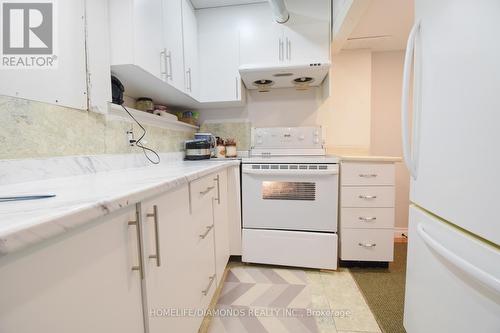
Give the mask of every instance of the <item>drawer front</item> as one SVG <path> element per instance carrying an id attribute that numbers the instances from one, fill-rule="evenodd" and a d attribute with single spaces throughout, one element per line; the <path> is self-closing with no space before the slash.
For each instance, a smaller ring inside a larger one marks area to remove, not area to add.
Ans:
<path id="1" fill-rule="evenodd" d="M 394 245 L 393 234 L 393 229 L 341 229 L 341 259 L 344 260 L 369 261 L 393 261 L 393 249 Z"/>
<path id="2" fill-rule="evenodd" d="M 190 183 L 190 192 L 191 208 L 191 212 L 193 213 L 200 209 L 213 199 L 217 194 L 217 189 L 215 179 L 215 174 L 213 175 L 209 175 L 197 180 Z"/>
<path id="3" fill-rule="evenodd" d="M 384 208 L 394 207 L 395 197 L 395 189 L 391 186 L 384 187 L 342 187 L 341 192 L 341 207 L 377 207 Z"/>
<path id="4" fill-rule="evenodd" d="M 183 260 L 183 266 L 178 274 L 183 274 L 183 281 L 178 286 L 177 297 L 182 299 L 180 306 L 187 309 L 207 309 L 216 290 L 215 271 L 214 242 L 214 233 L 213 229 L 204 239 L 199 241 L 196 245 L 185 246 L 185 250 L 182 254 Z M 177 328 L 182 328 L 182 332 L 197 332 L 203 319 L 203 316 L 188 316 L 178 319 L 179 323 L 175 323 Z"/>
<path id="5" fill-rule="evenodd" d="M 360 186 L 386 186 L 395 185 L 395 164 L 382 164 L 360 163 L 355 163 L 343 162 L 341 168 L 341 185 Z"/>
<path id="6" fill-rule="evenodd" d="M 342 228 L 393 228 L 394 226 L 395 212 L 393 208 L 342 208 L 340 216 L 341 216 L 341 220 L 340 220 Z"/>
<path id="7" fill-rule="evenodd" d="M 199 276 L 195 294 L 198 294 L 199 299 L 196 306 L 205 309 L 208 307 L 217 287 L 215 267 L 214 231 L 212 228 L 205 238 L 200 241 L 196 248 L 195 255 L 194 267 L 196 267 L 196 272 L 193 273 Z"/>
<path id="8" fill-rule="evenodd" d="M 252 263 L 281 265 L 313 268 L 320 269 L 337 269 L 337 234 L 329 233 L 302 232 L 296 231 L 261 230 L 253 229 L 244 229 L 242 240 L 242 261 Z"/>

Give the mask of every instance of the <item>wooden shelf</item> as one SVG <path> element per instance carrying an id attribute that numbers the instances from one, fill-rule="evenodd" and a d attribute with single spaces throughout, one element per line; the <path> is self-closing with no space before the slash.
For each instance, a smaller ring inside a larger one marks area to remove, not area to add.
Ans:
<path id="1" fill-rule="evenodd" d="M 129 112 L 142 124 L 154 126 L 162 128 L 166 128 L 179 130 L 190 131 L 197 130 L 200 128 L 194 125 L 188 124 L 177 120 L 173 120 L 166 117 L 162 117 L 142 111 L 138 110 L 128 107 L 126 107 Z M 110 103 L 109 111 L 107 115 L 108 119 L 115 119 L 124 120 L 130 122 L 135 122 L 131 118 L 120 105 Z"/>

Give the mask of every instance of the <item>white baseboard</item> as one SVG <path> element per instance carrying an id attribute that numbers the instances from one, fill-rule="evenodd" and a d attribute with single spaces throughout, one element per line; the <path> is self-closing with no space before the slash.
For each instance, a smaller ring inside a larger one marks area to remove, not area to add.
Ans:
<path id="1" fill-rule="evenodd" d="M 395 226 L 394 231 L 394 238 L 400 238 L 404 237 L 402 236 L 403 232 L 407 237 L 408 233 L 408 229 L 406 228 L 396 228 Z"/>

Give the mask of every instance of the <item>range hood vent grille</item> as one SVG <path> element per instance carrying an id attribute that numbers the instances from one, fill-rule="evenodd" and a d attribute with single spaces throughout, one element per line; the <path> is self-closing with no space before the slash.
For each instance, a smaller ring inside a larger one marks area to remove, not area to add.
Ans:
<path id="1" fill-rule="evenodd" d="M 315 62 L 301 65 L 280 65 L 276 66 L 254 65 L 244 65 L 239 68 L 240 75 L 247 89 L 256 90 L 263 92 L 267 92 L 271 89 L 280 88 L 294 88 L 298 90 L 305 90 L 322 84 L 329 71 L 330 63 L 323 63 Z"/>

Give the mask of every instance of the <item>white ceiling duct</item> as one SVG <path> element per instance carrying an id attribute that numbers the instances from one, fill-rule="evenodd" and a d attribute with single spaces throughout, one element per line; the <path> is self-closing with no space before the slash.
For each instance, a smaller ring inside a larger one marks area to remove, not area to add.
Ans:
<path id="1" fill-rule="evenodd" d="M 286 7 L 284 0 L 269 0 L 269 2 L 273 12 L 274 18 L 276 22 L 281 24 L 286 23 L 289 19 L 290 15 Z"/>

